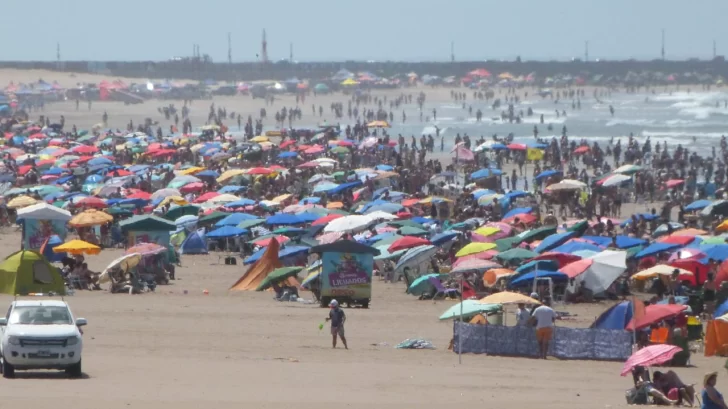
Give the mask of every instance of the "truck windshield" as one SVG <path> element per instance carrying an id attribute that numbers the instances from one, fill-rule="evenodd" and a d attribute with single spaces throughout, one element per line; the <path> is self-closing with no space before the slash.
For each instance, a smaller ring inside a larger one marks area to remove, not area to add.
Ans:
<path id="1" fill-rule="evenodd" d="M 32 325 L 72 325 L 71 317 L 68 308 L 56 306 L 21 306 L 13 309 L 8 321 L 9 324 Z"/>

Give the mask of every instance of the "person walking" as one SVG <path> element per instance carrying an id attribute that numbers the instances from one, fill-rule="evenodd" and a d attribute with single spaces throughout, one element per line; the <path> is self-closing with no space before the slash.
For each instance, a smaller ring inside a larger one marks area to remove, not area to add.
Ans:
<path id="1" fill-rule="evenodd" d="M 553 337 L 553 328 L 556 317 L 556 313 L 550 306 L 550 300 L 545 298 L 542 305 L 535 309 L 532 314 L 532 322 L 535 321 L 536 327 L 536 335 L 540 350 L 540 357 L 546 359 L 550 342 Z"/>
<path id="2" fill-rule="evenodd" d="M 345 336 L 344 324 L 346 320 L 346 316 L 344 312 L 340 307 L 338 301 L 334 299 L 329 303 L 330 309 L 329 317 L 326 318 L 326 322 L 331 321 L 332 347 L 336 349 L 337 343 L 337 336 L 341 338 L 341 340 L 344 345 L 345 349 L 349 349 L 347 343 Z"/>

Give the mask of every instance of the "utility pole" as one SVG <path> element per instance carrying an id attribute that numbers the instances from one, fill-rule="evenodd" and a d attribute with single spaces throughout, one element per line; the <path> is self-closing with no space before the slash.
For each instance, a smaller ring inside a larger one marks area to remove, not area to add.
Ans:
<path id="1" fill-rule="evenodd" d="M 289 62 L 292 63 L 293 63 L 293 46 L 292 42 L 290 43 L 289 44 Z"/>
<path id="2" fill-rule="evenodd" d="M 589 61 L 589 41 L 585 41 L 585 48 L 584 61 L 587 62 Z"/>
<path id="3" fill-rule="evenodd" d="M 713 40 L 713 58 L 714 60 L 717 56 L 716 40 Z"/>
<path id="4" fill-rule="evenodd" d="M 261 62 L 264 63 L 268 63 L 267 41 L 266 35 L 266 31 L 264 28 L 262 33 L 261 52 Z"/>
<path id="5" fill-rule="evenodd" d="M 665 58 L 665 31 L 666 30 L 662 29 L 662 33 L 661 50 L 661 58 L 664 62 Z"/>
<path id="6" fill-rule="evenodd" d="M 451 62 L 454 63 L 455 61 L 454 45 L 454 41 L 451 41 Z"/>
<path id="7" fill-rule="evenodd" d="M 60 48 L 60 44 L 61 43 L 57 42 L 57 51 L 56 55 L 57 61 L 57 69 L 60 69 L 61 67 L 61 57 Z"/>
<path id="8" fill-rule="evenodd" d="M 231 39 L 231 35 L 229 31 L 227 35 L 228 49 L 228 60 L 229 64 L 232 64 L 232 54 Z"/>

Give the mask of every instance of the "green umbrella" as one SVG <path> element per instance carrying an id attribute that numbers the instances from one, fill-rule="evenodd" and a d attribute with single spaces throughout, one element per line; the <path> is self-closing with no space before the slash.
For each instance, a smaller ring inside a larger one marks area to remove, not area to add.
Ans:
<path id="1" fill-rule="evenodd" d="M 237 227 L 245 229 L 249 229 L 251 227 L 257 226 L 261 224 L 265 223 L 265 219 L 248 219 L 250 220 L 245 220 L 238 224 Z"/>
<path id="2" fill-rule="evenodd" d="M 578 233 L 579 234 L 583 234 L 589 226 L 588 221 L 586 220 L 582 220 L 567 228 L 567 231 L 573 231 Z"/>
<path id="3" fill-rule="evenodd" d="M 511 249 L 520 244 L 524 240 L 519 236 L 512 236 L 514 237 L 509 237 L 501 239 L 496 240 L 495 243 L 499 252 L 503 252 Z"/>
<path id="4" fill-rule="evenodd" d="M 401 227 L 398 231 L 399 234 L 405 236 L 415 236 L 426 235 L 430 233 L 428 231 L 421 228 L 412 227 L 408 226 L 404 226 L 406 227 Z"/>
<path id="5" fill-rule="evenodd" d="M 404 237 L 404 236 L 396 234 L 394 234 L 394 235 L 386 237 L 373 243 L 373 246 L 378 247 L 376 248 L 382 247 L 386 245 L 387 247 L 391 244 L 395 242 L 395 241 Z"/>
<path id="6" fill-rule="evenodd" d="M 85 135 L 83 136 L 78 138 L 77 141 L 80 142 L 84 142 L 89 141 L 95 138 L 95 136 L 93 135 Z"/>
<path id="7" fill-rule="evenodd" d="M 457 319 L 461 317 L 461 309 L 462 307 L 462 315 L 463 319 L 466 319 L 481 313 L 492 313 L 502 310 L 502 304 L 485 304 L 481 303 L 477 300 L 464 300 L 461 307 L 461 303 L 457 303 L 444 312 L 439 318 L 440 320 Z"/>
<path id="8" fill-rule="evenodd" d="M 411 227 L 421 229 L 423 229 L 423 225 L 410 220 L 399 220 L 401 221 L 396 221 L 388 222 L 388 225 L 396 227 Z"/>
<path id="9" fill-rule="evenodd" d="M 699 236 L 702 237 L 700 238 L 705 237 L 700 243 L 700 245 L 724 244 L 726 244 L 726 237 L 720 236 Z"/>
<path id="10" fill-rule="evenodd" d="M 307 213 L 311 213 L 323 216 L 325 216 L 333 212 L 329 209 L 328 209 L 321 207 L 314 207 L 312 208 L 308 209 L 304 212 Z"/>
<path id="11" fill-rule="evenodd" d="M 632 247 L 626 250 L 627 253 L 626 258 L 629 258 L 634 257 L 634 256 L 645 248 L 645 246 L 640 245 L 638 246 Z"/>
<path id="12" fill-rule="evenodd" d="M 248 244 L 254 244 L 255 242 L 271 238 L 276 238 L 280 236 L 279 234 L 266 234 L 268 235 L 264 235 L 256 237 L 251 240 L 247 241 Z"/>
<path id="13" fill-rule="evenodd" d="M 290 277 L 296 276 L 304 267 L 284 267 L 276 269 L 269 273 L 256 289 L 256 291 L 262 291 L 270 287 L 275 283 L 280 282 Z"/>
<path id="14" fill-rule="evenodd" d="M 556 233 L 557 226 L 545 226 L 538 228 L 529 230 L 518 236 L 522 237 L 522 241 L 529 242 L 537 240 L 542 240 L 547 237 Z"/>
<path id="15" fill-rule="evenodd" d="M 504 262 L 508 262 L 510 265 L 519 264 L 526 260 L 533 258 L 538 256 L 539 254 L 529 250 L 521 248 L 515 248 L 499 253 L 494 257 Z"/>
<path id="16" fill-rule="evenodd" d="M 194 205 L 189 204 L 189 205 L 178 206 L 170 209 L 165 215 L 164 218 L 169 219 L 167 220 L 173 221 L 183 216 L 188 215 L 196 216 L 199 214 L 200 206 Z"/>
<path id="17" fill-rule="evenodd" d="M 284 235 L 290 238 L 291 237 L 303 234 L 304 234 L 308 231 L 298 228 L 288 227 L 282 227 L 277 229 L 272 232 L 273 233 L 281 235 Z"/>
<path id="18" fill-rule="evenodd" d="M 345 154 L 350 153 L 350 150 L 347 148 L 342 146 L 338 146 L 334 148 L 329 151 L 336 154 Z"/>
<path id="19" fill-rule="evenodd" d="M 134 213 L 127 209 L 118 206 L 114 206 L 114 207 L 109 208 L 106 210 L 108 214 L 115 215 L 134 215 L 132 214 Z"/>
<path id="20" fill-rule="evenodd" d="M 66 206 L 67 201 L 60 200 L 53 202 L 53 206 L 60 208 L 64 208 L 65 204 Z"/>
<path id="21" fill-rule="evenodd" d="M 412 281 L 406 292 L 412 295 L 419 296 L 425 293 L 434 289 L 434 285 L 430 282 L 429 278 L 435 278 L 440 279 L 449 275 L 445 274 L 427 274 L 422 276 L 421 276 Z"/>
<path id="22" fill-rule="evenodd" d="M 208 215 L 202 217 L 197 221 L 200 223 L 206 223 L 210 222 L 214 223 L 230 215 L 231 213 L 216 211 Z"/>
<path id="23" fill-rule="evenodd" d="M 340 214 L 344 216 L 350 215 L 351 213 L 341 209 L 327 209 L 329 210 L 329 214 Z M 315 209 L 309 209 L 308 212 L 312 212 L 310 211 Z"/>

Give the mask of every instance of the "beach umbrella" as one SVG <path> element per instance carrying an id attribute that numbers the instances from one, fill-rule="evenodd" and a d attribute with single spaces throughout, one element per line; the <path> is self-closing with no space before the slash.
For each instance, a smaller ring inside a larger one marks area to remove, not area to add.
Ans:
<path id="1" fill-rule="evenodd" d="M 87 227 L 101 225 L 108 223 L 113 222 L 113 217 L 107 213 L 94 209 L 88 209 L 84 211 L 73 216 L 68 223 L 69 226 L 77 228 L 78 227 Z"/>
<path id="2" fill-rule="evenodd" d="M 262 291 L 270 287 L 276 283 L 281 282 L 291 277 L 297 276 L 303 269 L 303 267 L 284 267 L 282 268 L 278 268 L 270 272 L 257 287 L 255 291 Z"/>
<path id="3" fill-rule="evenodd" d="M 468 244 L 462 248 L 456 253 L 455 257 L 461 257 L 483 252 L 489 250 L 496 248 L 496 244 L 494 243 L 473 242 Z"/>
<path id="4" fill-rule="evenodd" d="M 88 197 L 82 198 L 79 200 L 74 202 L 74 205 L 78 207 L 87 207 L 91 208 L 102 209 L 108 207 L 107 203 L 103 200 L 96 197 L 90 196 Z"/>
<path id="5" fill-rule="evenodd" d="M 676 250 L 682 246 L 678 244 L 664 243 L 653 243 L 648 246 L 633 256 L 637 259 L 645 257 L 650 256 L 663 252 L 667 252 L 671 251 Z"/>
<path id="6" fill-rule="evenodd" d="M 222 205 L 240 200 L 240 197 L 230 194 L 219 194 L 207 200 L 206 203 L 210 203 L 216 205 Z"/>
<path id="7" fill-rule="evenodd" d="M 460 303 L 455 304 L 446 310 L 439 318 L 439 320 L 458 319 L 467 319 L 478 314 L 499 312 L 503 307 L 499 304 L 485 304 L 481 303 L 477 300 L 465 300 Z"/>
<path id="8" fill-rule="evenodd" d="M 322 182 L 320 183 L 319 183 L 314 186 L 313 193 L 322 193 L 337 188 L 339 185 L 335 183 L 331 182 Z"/>
<path id="9" fill-rule="evenodd" d="M 690 271 L 665 264 L 659 264 L 634 274 L 631 278 L 635 280 L 644 280 L 653 278 L 659 275 L 660 276 L 670 277 L 675 271 L 679 271 L 679 276 L 693 276 L 693 273 Z"/>
<path id="10" fill-rule="evenodd" d="M 476 302 L 483 304 L 499 304 L 503 305 L 512 304 L 527 304 L 540 305 L 541 303 L 540 301 L 519 293 L 507 291 L 503 291 L 501 292 L 492 294 L 481 299 Z"/>
<path id="11" fill-rule="evenodd" d="M 395 273 L 403 270 L 407 267 L 415 267 L 427 262 L 428 264 L 432 257 L 437 253 L 438 249 L 437 247 L 430 245 L 426 245 L 409 249 L 399 260 L 395 268 Z"/>
<path id="12" fill-rule="evenodd" d="M 234 226 L 222 226 L 217 229 L 210 232 L 206 234 L 206 237 L 211 238 L 225 238 L 238 236 L 243 235 L 248 233 L 248 230 Z"/>
<path id="13" fill-rule="evenodd" d="M 559 270 L 570 278 L 574 278 L 580 276 L 584 286 L 596 293 L 600 293 L 607 290 L 612 283 L 626 270 L 626 261 L 627 253 L 623 251 L 606 250 L 593 256 L 572 263 Z"/>
<path id="14" fill-rule="evenodd" d="M 217 179 L 218 184 L 219 183 L 223 183 L 233 178 L 239 176 L 247 174 L 245 169 L 230 169 L 221 174 Z"/>
<path id="15" fill-rule="evenodd" d="M 127 249 L 124 254 L 133 254 L 137 253 L 143 255 L 152 255 L 164 253 L 168 251 L 167 247 L 154 243 L 141 243 Z"/>
<path id="16" fill-rule="evenodd" d="M 443 277 L 447 277 L 447 274 L 427 274 L 421 276 L 414 279 L 410 285 L 406 290 L 407 294 L 418 296 L 422 295 L 424 293 L 431 291 L 434 287 L 430 280 L 431 278 L 435 279 L 439 279 Z"/>
<path id="17" fill-rule="evenodd" d="M 306 223 L 304 222 L 306 221 L 297 215 L 292 215 L 283 213 L 279 213 L 269 217 L 266 220 L 266 224 L 271 225 L 290 225 Z"/>
<path id="18" fill-rule="evenodd" d="M 483 274 L 483 281 L 484 285 L 489 287 L 495 285 L 499 279 L 512 276 L 512 275 L 516 274 L 515 271 L 509 269 L 503 268 L 492 268 L 488 270 Z"/>
<path id="19" fill-rule="evenodd" d="M 372 219 L 377 221 L 382 220 L 391 221 L 389 220 L 394 220 L 398 217 L 387 212 L 376 210 L 371 212 L 366 212 L 366 215 Z"/>
<path id="20" fill-rule="evenodd" d="M 119 268 L 123 273 L 125 273 L 136 267 L 140 262 L 142 258 L 142 255 L 138 253 L 134 253 L 132 254 L 127 254 L 116 259 L 109 264 L 103 271 L 99 277 L 99 283 L 104 283 L 110 281 L 110 274 L 111 270 Z"/>
<path id="21" fill-rule="evenodd" d="M 657 227 L 653 233 L 653 237 L 657 237 L 661 235 L 666 234 L 667 234 L 669 229 L 673 231 L 681 229 L 685 227 L 683 224 L 675 222 L 670 222 L 661 225 Z M 668 225 L 669 223 L 669 227 L 668 229 Z"/>
<path id="22" fill-rule="evenodd" d="M 629 164 L 626 164 L 614 170 L 612 173 L 619 174 L 623 174 L 630 175 L 640 171 L 644 169 L 641 166 Z"/>
<path id="23" fill-rule="evenodd" d="M 314 226 L 321 225 L 325 225 L 334 220 L 343 217 L 342 215 L 336 214 L 329 214 L 327 215 L 322 217 L 314 221 L 313 221 L 312 225 Z"/>
<path id="24" fill-rule="evenodd" d="M 493 257 L 503 262 L 506 262 L 511 265 L 520 263 L 524 261 L 538 256 L 538 253 L 528 250 L 521 248 L 514 248 L 501 252 Z"/>
<path id="25" fill-rule="evenodd" d="M 395 203 L 382 203 L 384 204 L 373 205 L 375 206 L 368 207 L 364 213 L 367 214 L 375 212 L 380 212 L 392 214 L 400 211 L 404 208 L 401 204 Z"/>
<path id="26" fill-rule="evenodd" d="M 625 376 L 631 372 L 636 366 L 648 367 L 662 364 L 671 360 L 677 353 L 683 351 L 679 346 L 664 344 L 658 344 L 656 345 L 652 345 L 639 349 L 631 355 L 625 363 L 620 374 L 621 376 Z"/>
<path id="27" fill-rule="evenodd" d="M 566 231 L 568 232 L 554 234 L 550 235 L 543 239 L 539 245 L 533 250 L 538 253 L 543 253 L 557 247 L 561 245 L 576 235 L 576 232 L 570 231 Z"/>
<path id="28" fill-rule="evenodd" d="M 422 238 L 410 236 L 406 236 L 399 239 L 394 242 L 388 247 L 388 251 L 391 252 L 402 250 L 425 245 L 430 245 L 431 243 L 429 240 Z"/>
<path id="29" fill-rule="evenodd" d="M 154 200 L 163 199 L 172 196 L 182 196 L 181 192 L 177 189 L 171 188 L 165 188 L 155 191 L 151 196 L 151 200 L 156 201 Z"/>
<path id="30" fill-rule="evenodd" d="M 253 227 L 258 226 L 265 223 L 265 219 L 248 219 L 250 220 L 245 220 L 241 222 L 236 226 L 243 229 L 249 229 Z"/>
<path id="31" fill-rule="evenodd" d="M 223 218 L 215 223 L 215 227 L 230 226 L 238 226 L 242 222 L 248 220 L 254 220 L 258 218 L 256 216 L 244 213 L 231 213 L 233 214 L 228 214 Z"/>
<path id="32" fill-rule="evenodd" d="M 540 182 L 540 181 L 549 177 L 557 175 L 561 175 L 563 173 L 562 171 L 552 170 L 545 170 L 535 177 L 536 180 Z"/>
<path id="33" fill-rule="evenodd" d="M 456 264 L 458 265 L 453 265 L 450 273 L 452 274 L 468 272 L 483 272 L 490 269 L 502 267 L 500 265 L 492 261 L 474 258 L 471 259 L 465 260 Z"/>
<path id="34" fill-rule="evenodd" d="M 430 238 L 431 243 L 438 246 L 444 244 L 448 243 L 457 237 L 458 237 L 459 233 L 455 231 L 446 231 L 435 235 Z"/>
<path id="35" fill-rule="evenodd" d="M 95 255 L 100 253 L 101 249 L 100 247 L 82 240 L 75 239 L 53 248 L 53 253 L 67 253 L 75 255 L 87 254 L 91 255 Z"/>
<path id="36" fill-rule="evenodd" d="M 470 174 L 470 179 L 472 180 L 476 180 L 486 178 L 493 176 L 498 176 L 502 175 L 502 171 L 498 169 L 484 168 Z"/>
<path id="37" fill-rule="evenodd" d="M 626 330 L 631 331 L 636 329 L 639 330 L 661 321 L 675 316 L 681 313 L 688 308 L 687 306 L 678 304 L 652 304 L 645 307 L 645 311 L 643 315 L 637 319 L 633 317 L 627 325 Z"/>
<path id="38" fill-rule="evenodd" d="M 684 209 L 687 211 L 692 211 L 701 210 L 705 208 L 713 202 L 709 200 L 697 200 L 687 205 Z"/>
<path id="39" fill-rule="evenodd" d="M 351 215 L 333 220 L 324 227 L 324 232 L 355 232 L 363 230 L 369 226 L 372 222 L 371 218 L 365 215 Z"/>
<path id="40" fill-rule="evenodd" d="M 604 187 L 608 187 L 617 186 L 623 183 L 632 179 L 631 177 L 623 174 L 613 174 L 601 180 L 599 184 L 600 184 Z"/>
<path id="41" fill-rule="evenodd" d="M 419 236 L 428 235 L 429 231 L 422 228 L 415 227 L 409 226 L 405 226 L 400 228 L 396 231 L 401 235 L 406 236 Z"/>
<path id="42" fill-rule="evenodd" d="M 7 207 L 13 209 L 19 209 L 36 204 L 38 201 L 30 196 L 22 195 L 14 198 L 7 203 Z"/>
<path id="43" fill-rule="evenodd" d="M 587 187 L 587 185 L 581 181 L 569 179 L 565 179 L 557 183 L 547 186 L 546 190 L 553 191 L 563 191 L 578 190 L 583 189 Z"/>

